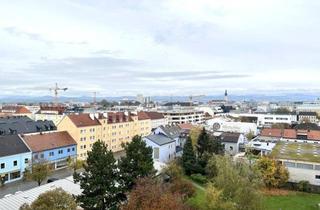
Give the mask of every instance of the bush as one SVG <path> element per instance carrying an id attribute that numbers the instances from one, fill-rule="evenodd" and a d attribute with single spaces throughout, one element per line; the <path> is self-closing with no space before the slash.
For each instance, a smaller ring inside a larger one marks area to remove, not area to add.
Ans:
<path id="1" fill-rule="evenodd" d="M 297 186 L 298 190 L 304 192 L 310 192 L 311 190 L 311 186 L 309 182 L 310 181 L 300 181 Z"/>
<path id="2" fill-rule="evenodd" d="M 200 174 L 193 174 L 189 177 L 195 182 L 201 184 L 205 184 L 207 182 L 207 178 L 204 176 Z"/>
<path id="3" fill-rule="evenodd" d="M 187 200 L 187 199 L 192 197 L 195 193 L 196 192 L 195 188 L 191 182 L 186 180 L 180 179 L 176 179 L 171 183 L 169 188 L 171 193 L 176 194 L 178 194 L 182 196 L 183 200 Z"/>

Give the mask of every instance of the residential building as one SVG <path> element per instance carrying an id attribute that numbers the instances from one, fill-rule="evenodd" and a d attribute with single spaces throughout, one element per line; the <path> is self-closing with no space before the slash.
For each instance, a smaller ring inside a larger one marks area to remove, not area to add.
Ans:
<path id="1" fill-rule="evenodd" d="M 101 132 L 102 126 L 99 120 L 92 114 L 71 114 L 63 117 L 63 118 L 57 126 L 58 131 L 67 131 L 77 143 L 77 157 L 80 159 L 86 159 L 88 151 L 91 151 L 91 148 L 94 142 L 101 139 Z"/>
<path id="2" fill-rule="evenodd" d="M 31 164 L 31 152 L 29 148 L 25 144 L 21 138 L 16 134 L 14 135 L 0 136 L 0 179 L 4 179 L 5 183 L 7 183 L 22 179 L 23 173 L 27 167 Z"/>
<path id="3" fill-rule="evenodd" d="M 172 160 L 176 157 L 176 141 L 162 134 L 159 134 L 155 135 L 150 135 L 143 138 L 146 143 L 146 145 L 152 148 L 153 150 L 153 158 L 156 162 L 157 161 L 164 163 L 170 162 Z"/>
<path id="4" fill-rule="evenodd" d="M 186 136 L 182 135 L 181 135 L 183 130 L 178 126 L 176 125 L 171 125 L 173 126 L 166 125 L 168 126 L 161 126 L 157 128 L 152 132 L 155 134 L 161 134 L 166 136 L 171 139 L 175 140 L 176 144 L 176 146 L 183 148 L 184 144 L 186 140 Z"/>
<path id="5" fill-rule="evenodd" d="M 242 150 L 243 152 L 245 140 L 245 136 L 243 134 L 239 133 L 222 132 L 220 136 L 219 137 L 220 142 L 224 145 L 224 150 L 226 154 L 233 155 L 233 156 L 237 154 Z"/>
<path id="6" fill-rule="evenodd" d="M 141 111 L 143 112 L 138 112 L 138 116 L 140 115 L 141 117 L 148 118 L 151 120 L 151 128 L 154 129 L 160 126 L 163 126 L 168 125 L 168 121 L 167 118 L 165 118 L 163 114 L 158 112 L 151 112 Z"/>
<path id="7" fill-rule="evenodd" d="M 50 165 L 53 170 L 61 169 L 67 167 L 70 158 L 70 161 L 74 160 L 77 156 L 77 144 L 75 140 L 71 137 L 67 131 L 62 131 L 58 132 L 54 132 L 37 134 L 29 134 L 21 135 L 21 137 L 27 145 L 32 151 L 32 163 L 42 162 L 46 162 Z"/>
<path id="8" fill-rule="evenodd" d="M 212 131 L 231 132 L 242 133 L 247 134 L 251 132 L 255 135 L 257 135 L 258 131 L 258 127 L 256 123 L 244 122 L 236 122 L 232 121 L 228 118 L 222 117 L 219 117 L 206 121 L 206 125 L 210 128 L 208 129 Z"/>
<path id="9" fill-rule="evenodd" d="M 56 130 L 56 126 L 54 125 L 52 121 L 36 121 L 32 120 L 28 117 L 24 116 L 13 116 L 9 117 L 0 117 L 0 136 L 5 135 L 19 134 L 34 133 L 39 132 L 52 131 Z"/>
<path id="10" fill-rule="evenodd" d="M 306 122 L 313 123 L 317 123 L 318 121 L 318 117 L 316 112 L 299 112 L 298 115 L 298 121 L 302 123 L 308 123 Z"/>
<path id="11" fill-rule="evenodd" d="M 175 109 L 171 110 L 162 110 L 158 112 L 162 113 L 168 121 L 168 125 L 177 124 L 189 123 L 196 124 L 200 124 L 204 123 L 205 112 L 204 114 L 204 112 L 200 110 L 188 109 Z"/>
<path id="12" fill-rule="evenodd" d="M 2 106 L 2 108 L 0 110 L 0 116 L 23 116 L 32 117 L 32 112 L 24 106 L 21 106 L 16 105 L 12 106 Z"/>
<path id="13" fill-rule="evenodd" d="M 51 121 L 56 125 L 61 121 L 65 114 L 64 113 L 66 109 L 65 107 L 61 106 L 41 106 L 39 110 L 34 114 L 34 119 L 37 120 L 46 120 Z"/>
<path id="14" fill-rule="evenodd" d="M 123 143 L 130 142 L 134 136 L 138 135 L 141 136 L 148 136 L 151 132 L 151 120 L 137 115 L 133 113 L 125 112 L 110 112 L 106 113 L 84 114 L 78 114 L 66 115 L 58 125 L 58 131 L 68 131 L 72 137 L 76 140 L 78 147 L 77 149 L 79 158 L 86 158 L 86 153 L 91 150 L 92 144 L 99 139 L 103 141 L 108 145 L 109 149 L 114 152 L 118 152 L 123 150 L 121 144 Z"/>
<path id="15" fill-rule="evenodd" d="M 260 113 L 256 113 L 254 114 L 234 114 L 231 116 L 238 117 L 256 117 L 257 119 L 257 125 L 259 128 L 264 127 L 270 127 L 274 124 L 288 124 L 290 125 L 295 123 L 299 120 L 298 119 L 296 114 L 276 114 Z"/>

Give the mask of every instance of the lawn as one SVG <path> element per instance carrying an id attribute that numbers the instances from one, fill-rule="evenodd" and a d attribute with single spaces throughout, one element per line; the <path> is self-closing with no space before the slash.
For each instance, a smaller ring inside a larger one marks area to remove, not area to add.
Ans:
<path id="1" fill-rule="evenodd" d="M 297 192 L 286 192 L 285 195 L 264 195 L 263 205 L 265 210 L 320 210 L 317 206 L 320 201 L 320 194 L 313 194 Z M 203 188 L 196 187 L 196 191 L 197 189 L 195 196 L 189 199 L 188 202 L 189 205 L 198 209 L 202 206 L 205 201 L 205 192 Z"/>
<path id="2" fill-rule="evenodd" d="M 299 193 L 292 192 L 287 195 L 270 196 L 266 196 L 264 197 L 264 201 L 265 209 L 268 210 L 319 210 L 320 208 L 316 206 L 320 203 L 320 196 L 319 194 L 315 194 Z"/>

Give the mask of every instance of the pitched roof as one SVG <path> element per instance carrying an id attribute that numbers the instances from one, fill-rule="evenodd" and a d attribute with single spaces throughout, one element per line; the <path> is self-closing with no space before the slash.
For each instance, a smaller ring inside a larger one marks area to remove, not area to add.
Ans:
<path id="1" fill-rule="evenodd" d="M 32 133 L 44 131 L 49 131 L 56 130 L 56 127 L 52 121 L 36 121 L 32 120 L 28 117 L 24 116 L 12 116 L 10 117 L 0 117 L 0 135 L 24 134 L 28 133 Z"/>
<path id="2" fill-rule="evenodd" d="M 308 139 L 313 140 L 320 140 L 320 131 L 314 130 L 312 130 L 308 132 Z"/>
<path id="3" fill-rule="evenodd" d="M 101 125 L 98 119 L 94 118 L 96 117 L 91 118 L 90 115 L 91 114 L 70 114 L 72 115 L 68 115 L 69 119 L 73 122 L 76 127 L 83 127 L 92 126 Z"/>
<path id="4" fill-rule="evenodd" d="M 78 144 L 76 142 L 70 135 L 67 131 L 60 131 L 62 132 L 58 132 L 39 134 L 33 134 L 25 135 L 21 136 L 29 147 L 31 148 L 32 152 L 38 152 L 52 149 L 57 148 L 69 146 Z"/>
<path id="5" fill-rule="evenodd" d="M 299 130 L 320 130 L 320 128 L 317 124 L 311 123 L 303 123 L 296 125 L 294 128 L 294 129 Z"/>
<path id="6" fill-rule="evenodd" d="M 123 112 L 109 112 L 107 113 L 108 117 L 108 124 L 119 123 L 132 121 L 132 118 L 130 118 L 134 115 L 131 113 L 129 113 L 127 114 Z"/>
<path id="7" fill-rule="evenodd" d="M 160 134 L 154 134 L 156 135 L 151 135 L 144 137 L 156 144 L 160 146 L 174 142 L 176 141 L 172 139 L 167 137 L 167 136 Z"/>
<path id="8" fill-rule="evenodd" d="M 146 120 L 151 119 L 146 112 L 139 112 L 137 113 L 138 117 L 138 120 Z"/>
<path id="9" fill-rule="evenodd" d="M 261 131 L 261 136 L 265 136 L 278 137 L 282 137 L 282 129 L 274 128 L 266 128 Z"/>
<path id="10" fill-rule="evenodd" d="M 143 112 L 152 120 L 164 119 L 165 118 L 163 114 L 158 112 Z"/>
<path id="11" fill-rule="evenodd" d="M 178 124 L 179 127 L 184 130 L 191 130 L 194 126 L 190 123 L 184 123 L 182 124 Z"/>
<path id="12" fill-rule="evenodd" d="M 66 111 L 66 107 L 62 106 L 41 106 L 39 111 L 38 112 L 39 114 L 42 113 L 55 112 L 60 115 L 61 115 Z"/>
<path id="13" fill-rule="evenodd" d="M 24 106 L 3 106 L 2 108 L 2 112 L 5 113 L 23 114 L 31 114 L 31 112 Z"/>
<path id="14" fill-rule="evenodd" d="M 181 129 L 182 130 L 179 126 L 160 126 L 159 128 L 164 132 L 164 136 L 165 135 L 168 137 L 173 139 L 179 137 L 181 133 Z"/>
<path id="15" fill-rule="evenodd" d="M 298 112 L 300 113 L 297 115 L 302 116 L 300 115 L 305 116 L 317 116 L 317 113 L 315 112 Z"/>
<path id="16" fill-rule="evenodd" d="M 283 137 L 286 138 L 293 139 L 297 138 L 297 134 L 296 130 L 292 129 L 284 129 L 283 133 Z"/>
<path id="17" fill-rule="evenodd" d="M 240 133 L 233 133 L 225 132 L 221 134 L 220 138 L 222 142 L 237 143 L 239 139 L 240 135 Z"/>
<path id="18" fill-rule="evenodd" d="M 0 136 L 0 157 L 8 156 L 22 153 L 31 152 L 22 140 L 18 135 L 10 135 L 8 136 Z"/>

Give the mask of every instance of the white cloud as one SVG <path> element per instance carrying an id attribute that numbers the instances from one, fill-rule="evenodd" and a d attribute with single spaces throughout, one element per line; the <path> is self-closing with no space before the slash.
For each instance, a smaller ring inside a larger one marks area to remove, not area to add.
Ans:
<path id="1" fill-rule="evenodd" d="M 155 95 L 161 95 L 198 93 L 213 94 L 226 88 L 241 93 L 249 93 L 255 90 L 275 91 L 318 90 L 320 42 L 318 40 L 320 33 L 319 14 L 320 4 L 315 1 L 285 0 L 258 1 L 254 0 L 214 0 L 118 1 L 114 0 L 104 1 L 78 1 L 70 0 L 55 2 L 45 0 L 33 5 L 29 2 L 13 1 L 1 3 L 0 11 L 1 15 L 0 24 L 0 87 L 8 94 L 21 94 L 21 87 L 26 87 L 34 91 L 24 91 L 23 94 L 45 94 L 45 91 L 36 91 L 31 87 L 49 86 L 55 82 L 59 82 L 69 86 L 70 90 L 67 94 L 85 94 L 94 90 L 110 95 L 121 94 L 125 95 L 141 93 Z"/>

